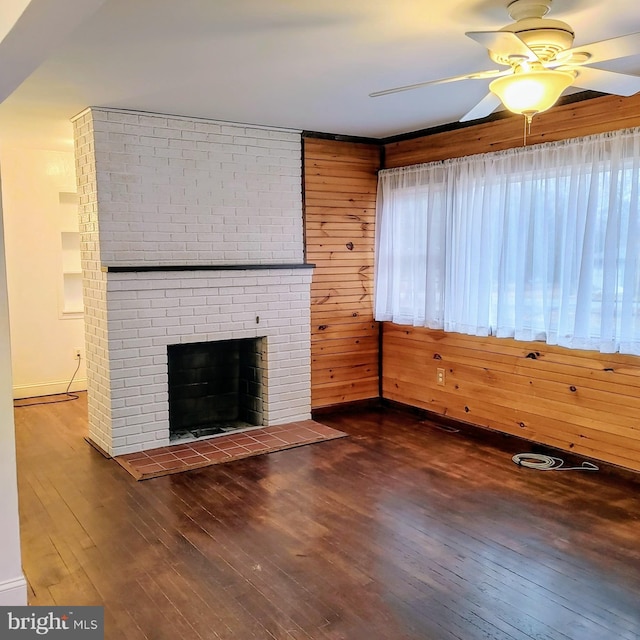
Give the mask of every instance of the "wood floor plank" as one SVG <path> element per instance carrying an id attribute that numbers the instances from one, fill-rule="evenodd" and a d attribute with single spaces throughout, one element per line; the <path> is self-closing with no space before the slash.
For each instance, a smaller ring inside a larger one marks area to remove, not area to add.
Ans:
<path id="1" fill-rule="evenodd" d="M 317 420 L 349 434 L 347 438 L 136 483 L 115 461 L 106 459 L 85 442 L 86 400 L 83 393 L 79 401 L 57 405 L 15 409 L 23 563 L 31 605 L 104 605 L 107 640 L 185 638 L 196 640 L 479 640 L 636 640 L 640 635 L 640 506 L 639 481 L 613 472 L 541 472 L 514 466 L 510 456 L 523 450 L 519 440 L 488 435 L 468 427 L 454 434 L 417 415 L 386 407 L 326 412 Z"/>

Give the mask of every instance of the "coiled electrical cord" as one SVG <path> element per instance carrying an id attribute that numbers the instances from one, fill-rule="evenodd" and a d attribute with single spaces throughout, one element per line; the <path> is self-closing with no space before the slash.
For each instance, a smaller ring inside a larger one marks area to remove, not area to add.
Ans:
<path id="1" fill-rule="evenodd" d="M 538 470 L 577 470 L 598 471 L 600 468 L 591 462 L 583 461 L 581 466 L 573 467 L 565 467 L 563 459 L 556 457 L 541 454 L 529 453 L 521 453 L 513 456 L 512 461 L 519 466 L 525 467 Z"/>
<path id="2" fill-rule="evenodd" d="M 82 359 L 80 355 L 78 355 L 78 362 L 75 370 L 69 382 L 64 394 L 54 394 L 50 396 L 45 396 L 44 400 L 29 401 L 29 399 L 14 399 L 14 408 L 23 408 L 42 405 L 67 402 L 79 399 L 79 396 L 75 393 L 70 392 L 71 386 L 80 367 Z M 66 396 L 61 399 L 58 396 Z"/>

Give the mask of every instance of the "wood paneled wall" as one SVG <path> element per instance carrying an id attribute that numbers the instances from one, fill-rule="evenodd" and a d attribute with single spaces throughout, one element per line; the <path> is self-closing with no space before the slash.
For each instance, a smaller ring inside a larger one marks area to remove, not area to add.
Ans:
<path id="1" fill-rule="evenodd" d="M 306 260 L 315 264 L 311 290 L 312 356 L 312 409 L 342 403 L 379 397 L 379 326 L 373 319 L 373 271 L 375 204 L 378 171 L 380 164 L 380 146 L 304 137 L 304 196 Z"/>
<path id="2" fill-rule="evenodd" d="M 383 323 L 383 397 L 470 423 L 483 426 L 640 471 L 640 361 L 637 357 L 566 349 L 537 342 L 519 342 L 511 339 L 483 338 Z M 445 385 L 437 385 L 437 368 L 445 369 Z"/>
<path id="3" fill-rule="evenodd" d="M 385 168 L 390 168 L 496 151 L 523 146 L 523 117 L 513 116 L 486 123 L 385 145 Z M 531 132 L 527 139 L 528 145 L 554 141 L 620 129 L 640 126 L 640 94 L 628 98 L 613 96 L 606 96 L 569 104 L 558 106 L 533 118 Z"/>
<path id="4" fill-rule="evenodd" d="M 640 357 L 609 355 L 552 347 L 539 342 L 518 342 L 506 339 L 481 338 L 394 325 L 384 323 L 382 345 L 383 397 L 552 446 L 640 471 Z M 458 130 L 385 145 L 385 167 L 394 167 L 504 149 L 522 144 L 522 118 L 512 117 Z M 640 94 L 630 98 L 608 96 L 557 107 L 534 118 L 530 143 L 563 139 L 640 125 Z M 436 385 L 437 367 L 445 368 L 445 386 Z"/>

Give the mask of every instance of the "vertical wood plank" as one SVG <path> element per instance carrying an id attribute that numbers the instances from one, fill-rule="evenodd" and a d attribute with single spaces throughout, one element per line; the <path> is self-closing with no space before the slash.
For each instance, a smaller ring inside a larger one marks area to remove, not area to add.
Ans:
<path id="1" fill-rule="evenodd" d="M 373 320 L 372 307 L 375 206 L 380 151 L 377 145 L 304 137 L 305 244 L 307 261 L 316 264 L 311 289 L 312 373 L 312 408 L 379 397 L 377 324 Z"/>

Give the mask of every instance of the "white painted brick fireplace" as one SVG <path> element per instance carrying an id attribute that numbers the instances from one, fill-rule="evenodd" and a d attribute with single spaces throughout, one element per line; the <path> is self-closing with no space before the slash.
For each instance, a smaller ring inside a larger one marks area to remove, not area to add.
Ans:
<path id="1" fill-rule="evenodd" d="M 304 264 L 301 182 L 301 132 L 93 107 L 74 118 L 75 145 L 80 207 L 88 379 L 90 439 L 113 456 L 169 444 L 167 349 L 168 345 L 245 338 L 264 338 L 266 366 L 263 383 L 264 425 L 272 425 L 310 418 L 310 290 L 312 266 Z"/>

